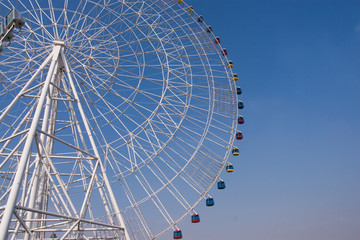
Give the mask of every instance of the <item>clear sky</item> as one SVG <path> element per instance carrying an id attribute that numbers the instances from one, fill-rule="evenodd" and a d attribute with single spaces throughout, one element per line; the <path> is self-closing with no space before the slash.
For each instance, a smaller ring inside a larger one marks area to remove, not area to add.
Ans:
<path id="1" fill-rule="evenodd" d="M 239 145 L 241 154 L 237 161 L 234 173 L 222 175 L 227 184 L 227 188 L 221 191 L 214 188 L 211 193 L 217 203 L 211 209 L 200 205 L 197 209 L 201 217 L 201 223 L 193 224 L 183 221 L 182 226 L 184 239 L 221 240 L 360 240 L 360 58 L 360 0 L 187 0 L 188 4 L 193 6 L 196 12 L 204 16 L 205 22 L 212 26 L 214 33 L 220 37 L 222 46 L 227 48 L 229 57 L 235 64 L 234 68 L 240 78 L 239 83 L 243 89 L 242 98 L 245 104 L 243 112 L 246 122 L 243 127 L 244 139 Z"/>
<path id="2" fill-rule="evenodd" d="M 360 240 L 360 0 L 184 0 L 187 4 L 192 5 L 197 13 L 203 16 L 206 24 L 211 25 L 214 33 L 221 38 L 221 45 L 227 49 L 228 57 L 235 65 L 234 70 L 239 76 L 238 86 L 242 87 L 243 93 L 241 97 L 246 107 L 241 111 L 246 123 L 240 127 L 245 139 L 235 144 L 240 150 L 240 157 L 229 159 L 235 168 L 235 172 L 228 174 L 224 172 L 221 177 L 226 183 L 226 190 L 217 190 L 215 185 L 209 194 L 215 199 L 215 206 L 206 208 L 204 200 L 195 210 L 200 214 L 201 222 L 196 224 L 190 223 L 190 218 L 185 218 L 178 226 L 182 231 L 184 240 Z M 173 232 L 169 231 L 158 240 L 169 240 Z"/>

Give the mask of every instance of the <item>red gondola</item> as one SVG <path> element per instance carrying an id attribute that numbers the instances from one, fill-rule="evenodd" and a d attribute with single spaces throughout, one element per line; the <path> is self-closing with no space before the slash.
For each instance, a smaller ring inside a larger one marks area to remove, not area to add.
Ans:
<path id="1" fill-rule="evenodd" d="M 222 51 L 222 55 L 225 56 L 227 55 L 227 50 L 224 48 Z"/>
<path id="2" fill-rule="evenodd" d="M 182 239 L 182 234 L 181 230 L 175 230 L 174 233 L 174 239 Z"/>
<path id="3" fill-rule="evenodd" d="M 239 140 L 243 139 L 243 136 L 241 131 L 240 131 L 236 133 L 236 139 Z"/>
<path id="4" fill-rule="evenodd" d="M 243 116 L 239 116 L 238 119 L 238 124 L 244 124 L 244 120 Z"/>
<path id="5" fill-rule="evenodd" d="M 215 39 L 215 44 L 219 44 L 220 43 L 220 39 L 221 38 L 217 37 Z"/>
<path id="6" fill-rule="evenodd" d="M 192 223 L 196 223 L 200 222 L 200 219 L 199 214 L 193 214 L 191 218 Z"/>

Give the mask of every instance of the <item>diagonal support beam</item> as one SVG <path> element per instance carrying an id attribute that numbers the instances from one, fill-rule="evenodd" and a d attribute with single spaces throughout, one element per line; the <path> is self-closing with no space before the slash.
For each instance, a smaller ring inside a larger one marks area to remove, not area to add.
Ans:
<path id="1" fill-rule="evenodd" d="M 123 228 L 125 239 L 126 240 L 130 240 L 130 237 L 125 227 L 125 222 L 122 216 L 115 197 L 113 192 L 105 170 L 101 160 L 100 155 L 98 151 L 94 140 L 93 135 L 84 111 L 79 97 L 73 80 L 71 74 L 70 68 L 68 64 L 62 49 L 62 53 L 60 54 L 67 74 L 70 85 L 70 87 L 73 93 L 77 103 L 83 122 L 93 150 L 98 160 L 99 166 L 100 169 L 103 176 L 103 179 L 107 190 L 109 194 L 110 200 L 114 208 L 116 216 L 118 220 L 118 221 Z"/>
<path id="2" fill-rule="evenodd" d="M 32 239 L 36 239 L 32 232 L 31 231 L 23 220 L 18 214 L 16 210 L 13 211 L 15 212 L 13 212 L 16 217 L 19 221 L 26 231 L 31 237 Z"/>

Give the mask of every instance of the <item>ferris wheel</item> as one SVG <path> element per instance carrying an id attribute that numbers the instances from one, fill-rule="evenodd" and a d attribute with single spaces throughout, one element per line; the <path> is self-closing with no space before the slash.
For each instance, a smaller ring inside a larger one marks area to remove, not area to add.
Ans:
<path id="1" fill-rule="evenodd" d="M 182 239 L 181 222 L 184 218 L 194 223 L 200 222 L 200 214 L 195 210 L 198 203 L 214 206 L 214 199 L 209 192 L 215 183 L 218 189 L 225 189 L 225 183 L 219 176 L 224 170 L 231 173 L 234 169 L 228 159 L 240 154 L 234 142 L 243 138 L 237 127 L 245 122 L 239 112 L 245 105 L 237 99 L 242 90 L 235 84 L 239 77 L 232 70 L 234 63 L 227 58 L 228 51 L 220 46 L 220 38 L 214 35 L 212 29 L 194 9 L 181 0 L 80 0 L 76 1 L 32 0 L 0 0 L 0 107 L 0 239 L 154 239 L 171 234 L 176 239 Z"/>

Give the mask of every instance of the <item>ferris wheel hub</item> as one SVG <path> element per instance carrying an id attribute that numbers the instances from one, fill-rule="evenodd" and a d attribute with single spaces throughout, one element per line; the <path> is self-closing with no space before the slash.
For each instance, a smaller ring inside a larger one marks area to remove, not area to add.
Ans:
<path id="1" fill-rule="evenodd" d="M 65 41 L 60 39 L 56 39 L 56 41 L 55 39 L 53 43 L 55 44 L 53 45 L 64 46 L 65 46 Z"/>

